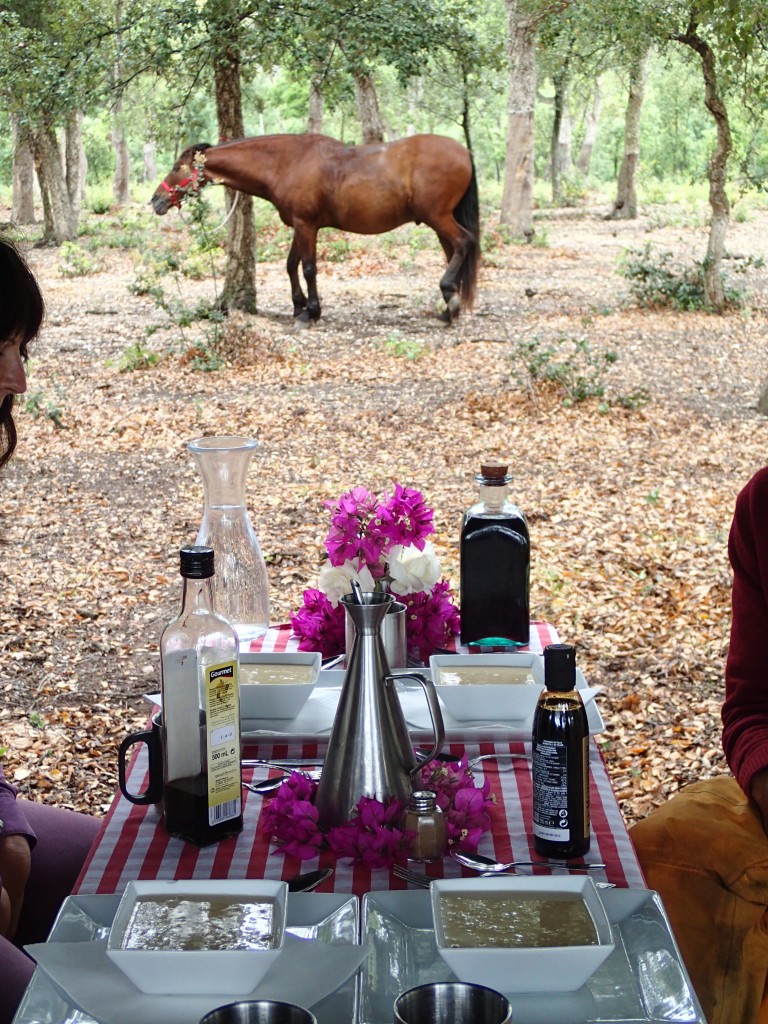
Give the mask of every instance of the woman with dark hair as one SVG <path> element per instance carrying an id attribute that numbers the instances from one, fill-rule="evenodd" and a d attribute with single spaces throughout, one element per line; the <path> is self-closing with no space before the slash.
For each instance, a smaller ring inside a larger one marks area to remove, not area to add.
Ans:
<path id="1" fill-rule="evenodd" d="M 0 287 L 2 300 L 0 304 L 0 467 L 8 461 L 16 445 L 16 431 L 12 416 L 15 395 L 24 393 L 26 387 L 24 367 L 27 357 L 27 346 L 37 335 L 41 327 L 44 311 L 43 299 L 34 276 L 16 248 L 8 241 L 0 239 Z"/>
<path id="2" fill-rule="evenodd" d="M 16 790 L 8 783 L 0 766 L 0 1024 L 9 1024 L 34 970 L 34 962 L 21 950 L 24 944 L 45 940 L 63 899 L 70 893 L 99 828 L 97 818 L 17 798 Z M 6 463 L 13 452 L 17 438 L 12 413 L 15 396 L 25 393 L 27 346 L 39 332 L 45 307 L 37 282 L 16 247 L 0 238 L 0 467 Z M 0 565 L 4 556 L 0 546 Z"/>

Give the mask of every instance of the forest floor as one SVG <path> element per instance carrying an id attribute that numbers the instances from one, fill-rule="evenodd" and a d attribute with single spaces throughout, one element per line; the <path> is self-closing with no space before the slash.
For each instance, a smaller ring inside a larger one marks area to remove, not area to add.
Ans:
<path id="1" fill-rule="evenodd" d="M 316 585 L 328 521 L 323 502 L 358 484 L 379 492 L 395 480 L 422 490 L 435 511 L 435 544 L 444 572 L 457 585 L 460 514 L 476 499 L 474 476 L 486 454 L 508 455 L 514 479 L 510 492 L 528 516 L 532 541 L 531 613 L 555 623 L 562 640 L 574 643 L 589 684 L 605 687 L 599 701 L 607 728 L 598 738 L 625 816 L 633 822 L 690 781 L 727 771 L 720 745 L 720 715 L 730 620 L 730 574 L 725 547 L 736 494 L 766 460 L 768 421 L 756 410 L 767 370 L 768 280 L 756 266 L 732 276 L 737 257 L 768 258 L 768 209 L 728 228 L 729 275 L 749 293 L 746 307 L 725 316 L 637 308 L 619 271 L 621 254 L 651 246 L 688 262 L 705 258 L 705 217 L 669 207 L 647 208 L 635 222 L 607 222 L 598 210 L 576 210 L 537 220 L 545 245 L 512 245 L 489 224 L 476 307 L 451 328 L 437 320 L 442 255 L 429 231 L 412 227 L 372 240 L 330 234 L 321 244 L 318 274 L 324 317 L 303 332 L 292 323 L 283 230 L 263 249 L 257 272 L 259 314 L 229 317 L 217 350 L 209 323 L 175 327 L 146 288 L 146 260 L 155 251 L 191 252 L 190 228 L 174 214 L 160 221 L 140 206 L 129 215 L 88 215 L 77 249 L 30 249 L 29 257 L 47 295 L 48 320 L 31 356 L 28 393 L 18 412 L 20 447 L 4 474 L 0 529 L 4 597 L 0 607 L 0 729 L 5 771 L 25 795 L 99 813 L 106 810 L 116 785 L 116 747 L 123 735 L 147 721 L 143 694 L 159 689 L 158 638 L 179 600 L 178 547 L 193 540 L 202 514 L 202 486 L 184 442 L 206 433 L 253 434 L 262 444 L 247 481 L 250 513 L 268 562 L 272 622 L 286 621 L 305 587 Z M 214 282 L 170 273 L 160 281 L 167 295 L 188 305 L 214 299 Z M 132 370 L 149 352 L 156 364 Z"/>

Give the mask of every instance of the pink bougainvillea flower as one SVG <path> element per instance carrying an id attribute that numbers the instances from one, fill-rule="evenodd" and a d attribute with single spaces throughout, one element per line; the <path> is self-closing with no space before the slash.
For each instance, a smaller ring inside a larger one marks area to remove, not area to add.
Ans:
<path id="1" fill-rule="evenodd" d="M 460 612 L 453 602 L 449 581 L 443 580 L 435 584 L 431 593 L 419 592 L 407 595 L 402 598 L 407 607 L 406 616 L 406 629 L 408 650 L 420 652 L 426 659 L 435 649 L 445 647 L 451 638 L 460 631 Z"/>
<path id="2" fill-rule="evenodd" d="M 344 609 L 340 604 L 336 608 L 321 590 L 308 589 L 303 592 L 303 607 L 297 612 L 289 614 L 294 634 L 299 638 L 298 650 L 303 651 L 320 651 L 324 659 L 343 652 L 345 648 L 345 632 Z"/>
<path id="3" fill-rule="evenodd" d="M 404 809 L 402 802 L 392 799 L 384 803 L 372 798 L 362 797 L 356 806 L 354 816 L 346 823 L 331 829 L 328 834 L 328 844 L 338 857 L 355 859 L 370 869 L 388 867 L 407 850 L 408 834 L 397 827 Z"/>
<path id="4" fill-rule="evenodd" d="M 318 812 L 314 805 L 317 784 L 299 772 L 293 772 L 280 787 L 275 796 L 264 810 L 263 817 L 265 830 L 276 837 L 281 852 L 295 856 L 303 861 L 315 858 L 325 840 L 318 824 Z"/>
<path id="5" fill-rule="evenodd" d="M 427 536 L 435 531 L 433 523 L 433 509 L 427 506 L 420 491 L 396 483 L 393 495 L 380 505 L 377 511 L 380 531 L 387 537 L 390 546 L 399 545 L 406 547 L 413 545 L 422 551 Z"/>

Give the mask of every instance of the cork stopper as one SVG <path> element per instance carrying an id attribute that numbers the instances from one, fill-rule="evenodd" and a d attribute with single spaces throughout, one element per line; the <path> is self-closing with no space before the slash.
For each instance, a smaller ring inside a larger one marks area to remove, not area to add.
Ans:
<path id="1" fill-rule="evenodd" d="M 476 481 L 487 486 L 499 486 L 507 483 L 513 478 L 508 472 L 508 464 L 498 459 L 490 458 L 481 463 L 481 473 L 475 477 Z"/>

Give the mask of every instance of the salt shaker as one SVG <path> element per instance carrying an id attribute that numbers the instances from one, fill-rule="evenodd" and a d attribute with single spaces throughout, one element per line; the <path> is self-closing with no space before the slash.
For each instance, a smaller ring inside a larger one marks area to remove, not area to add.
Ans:
<path id="1" fill-rule="evenodd" d="M 410 850 L 410 859 L 420 862 L 427 862 L 442 858 L 446 851 L 447 839 L 445 818 L 442 811 L 437 805 L 435 792 L 424 790 L 412 793 L 404 813 L 403 822 L 404 830 L 415 833 Z"/>

